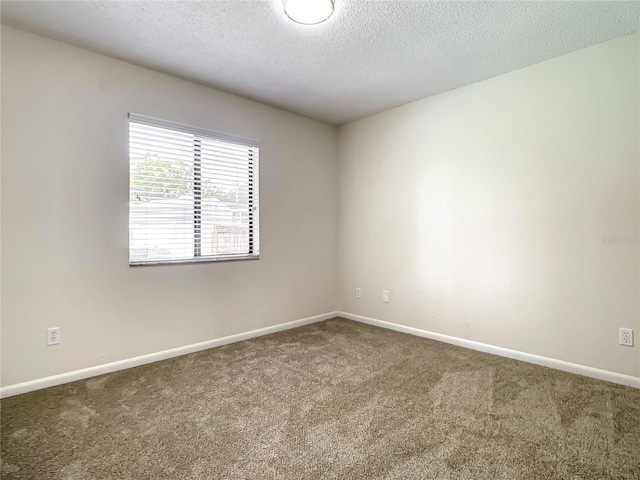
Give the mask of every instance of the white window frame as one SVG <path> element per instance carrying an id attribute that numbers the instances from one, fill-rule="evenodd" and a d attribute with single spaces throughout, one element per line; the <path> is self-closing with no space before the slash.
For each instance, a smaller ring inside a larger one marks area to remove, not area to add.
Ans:
<path id="1" fill-rule="evenodd" d="M 133 246 L 129 245 L 129 266 L 154 265 L 247 260 L 259 260 L 259 157 L 260 141 L 248 138 L 237 136 L 184 124 L 133 113 L 129 113 L 128 127 L 133 123 L 177 131 L 194 135 L 194 179 L 194 253 L 192 257 L 181 258 L 147 259 L 136 259 L 131 256 Z M 208 139 L 250 148 L 248 183 L 249 196 L 248 205 L 248 253 L 236 254 L 226 254 L 200 255 L 201 241 L 201 231 L 198 226 L 200 222 L 197 206 L 199 202 L 198 158 L 197 145 L 204 139 Z M 132 197 L 131 172 L 131 157 L 130 159 L 129 194 L 130 202 Z M 131 240 L 131 206 L 129 212 L 129 227 Z M 127 145 L 131 150 L 131 138 Z"/>

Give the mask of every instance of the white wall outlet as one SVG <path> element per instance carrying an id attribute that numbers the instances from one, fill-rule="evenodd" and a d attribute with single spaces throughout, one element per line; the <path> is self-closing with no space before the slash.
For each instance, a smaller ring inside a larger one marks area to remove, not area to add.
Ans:
<path id="1" fill-rule="evenodd" d="M 385 303 L 389 303 L 390 301 L 390 292 L 386 290 L 383 290 L 382 297 L 382 301 Z"/>
<path id="2" fill-rule="evenodd" d="M 362 296 L 362 289 L 360 288 L 356 288 L 356 294 L 355 292 L 356 298 L 361 298 Z"/>
<path id="3" fill-rule="evenodd" d="M 60 327 L 53 327 L 47 329 L 47 346 L 56 345 L 60 343 Z"/>
<path id="4" fill-rule="evenodd" d="M 633 330 L 628 328 L 619 328 L 619 341 L 620 345 L 631 346 L 633 346 Z"/>

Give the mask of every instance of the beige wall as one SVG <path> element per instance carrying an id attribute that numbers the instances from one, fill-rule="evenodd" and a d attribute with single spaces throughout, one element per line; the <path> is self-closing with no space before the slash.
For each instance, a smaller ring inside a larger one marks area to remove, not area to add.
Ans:
<path id="1" fill-rule="evenodd" d="M 3 26 L 2 40 L 2 386 L 12 384 L 221 337 L 336 310 L 336 131 L 333 127 L 145 69 Z M 262 140 L 261 159 L 261 260 L 255 261 L 129 268 L 128 263 L 128 132 L 127 113 L 131 111 Z M 62 326 L 62 344 L 46 347 L 46 328 Z"/>
<path id="2" fill-rule="evenodd" d="M 476 84 L 400 107 L 341 127 L 339 131 L 339 279 L 339 308 L 345 311 L 436 332 L 631 375 L 640 375 L 639 271 L 638 267 L 639 203 L 639 39 L 637 33 Z M 635 328 L 636 346 L 632 348 L 617 345 L 619 326 Z M 603 237 L 631 237 L 621 244 L 603 244 Z M 391 304 L 382 304 L 381 290 L 391 290 Z M 354 288 L 363 288 L 363 299 L 355 300 Z"/>

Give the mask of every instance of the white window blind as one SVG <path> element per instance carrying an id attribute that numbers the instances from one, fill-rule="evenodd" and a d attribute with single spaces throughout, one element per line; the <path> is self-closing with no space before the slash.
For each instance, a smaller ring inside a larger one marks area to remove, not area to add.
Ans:
<path id="1" fill-rule="evenodd" d="M 135 114 L 129 114 L 130 193 L 129 222 L 129 261 L 131 265 L 259 258 L 258 168 L 259 142 Z"/>

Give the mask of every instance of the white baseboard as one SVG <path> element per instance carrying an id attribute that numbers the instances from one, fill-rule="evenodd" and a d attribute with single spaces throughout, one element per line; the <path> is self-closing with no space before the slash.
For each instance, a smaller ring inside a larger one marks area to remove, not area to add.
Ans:
<path id="1" fill-rule="evenodd" d="M 573 373 L 640 389 L 640 378 L 555 359 L 509 349 L 455 337 L 345 312 L 330 312 L 323 314 L 229 336 L 109 363 L 21 383 L 0 388 L 0 398 L 4 398 L 88 378 L 204 350 L 318 322 L 340 316 L 355 321 L 448 343 L 467 348 Z"/>
<path id="2" fill-rule="evenodd" d="M 4 398 L 88 378 L 138 366 L 191 353 L 241 341 L 330 319 L 338 316 L 338 312 L 327 313 L 241 333 L 207 341 L 122 360 L 52 376 L 7 386 L 0 388 L 0 398 Z"/>
<path id="3" fill-rule="evenodd" d="M 522 361 L 556 369 L 601 380 L 632 387 L 640 389 L 640 377 L 631 376 L 551 358 L 482 343 L 411 327 L 345 312 L 338 312 L 339 316 L 355 321 L 439 341 L 475 350 Z"/>

